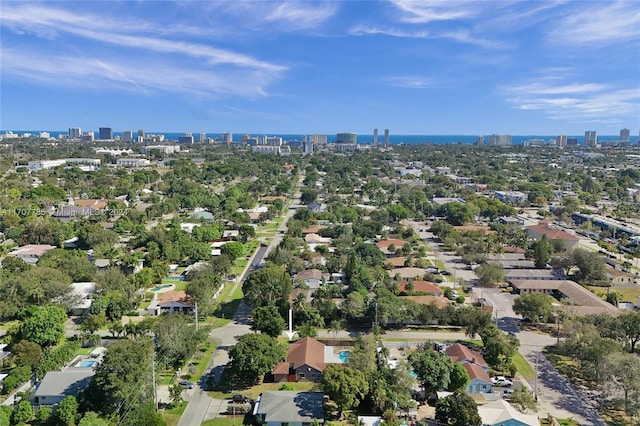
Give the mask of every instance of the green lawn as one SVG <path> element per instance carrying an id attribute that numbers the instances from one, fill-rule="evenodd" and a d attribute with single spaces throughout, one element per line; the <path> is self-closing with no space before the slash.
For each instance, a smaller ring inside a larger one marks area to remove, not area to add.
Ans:
<path id="1" fill-rule="evenodd" d="M 638 298 L 640 295 L 640 287 L 617 287 L 613 286 L 610 290 L 622 294 L 622 301 L 626 301 L 637 302 Z M 586 286 L 596 294 L 602 298 L 606 300 L 607 288 L 608 287 Z"/>
<path id="2" fill-rule="evenodd" d="M 198 382 L 204 374 L 208 363 L 216 347 L 216 342 L 212 339 L 207 339 L 207 340 L 200 349 L 192 361 L 191 364 L 196 366 L 196 370 L 193 374 L 189 373 L 187 376 L 187 380 L 194 382 Z"/>
<path id="3" fill-rule="evenodd" d="M 230 416 L 207 420 L 200 425 L 205 426 L 232 426 L 245 424 L 249 425 L 254 423 L 250 420 L 252 419 L 247 419 L 248 416 L 242 415 L 238 415 L 234 416 Z"/>
<path id="4" fill-rule="evenodd" d="M 526 379 L 531 379 L 535 378 L 535 370 L 525 359 L 519 352 L 516 352 L 512 359 L 513 364 L 515 365 L 518 372 Z"/>
<path id="5" fill-rule="evenodd" d="M 284 383 L 262 383 L 241 391 L 242 394 L 247 397 L 255 400 L 263 391 L 275 391 L 280 390 Z M 292 389 L 296 391 L 320 390 L 321 386 L 320 384 L 312 382 L 293 382 L 285 384 L 294 388 Z M 229 392 L 219 391 L 212 391 L 208 392 L 208 395 L 214 398 L 223 399 L 230 399 L 234 394 L 239 393 L 234 390 L 227 391 Z"/>
<path id="6" fill-rule="evenodd" d="M 167 426 L 174 426 L 178 424 L 179 420 L 185 409 L 187 405 L 187 401 L 182 401 L 174 407 L 168 409 L 163 412 L 163 417 L 167 424 Z"/>

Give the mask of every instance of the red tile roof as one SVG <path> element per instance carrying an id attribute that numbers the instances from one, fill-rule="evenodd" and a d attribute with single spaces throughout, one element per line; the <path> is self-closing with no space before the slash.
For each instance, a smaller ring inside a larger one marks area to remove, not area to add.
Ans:
<path id="1" fill-rule="evenodd" d="M 403 240 L 395 239 L 387 239 L 389 240 L 384 240 L 380 241 L 376 244 L 380 249 L 387 248 L 391 245 L 393 244 L 396 248 L 403 247 L 405 243 Z"/>
<path id="2" fill-rule="evenodd" d="M 466 362 L 473 363 L 481 367 L 488 367 L 488 366 L 481 353 L 477 351 L 472 350 L 461 344 L 456 343 L 446 348 L 445 353 L 451 358 L 453 362 Z"/>
<path id="3" fill-rule="evenodd" d="M 527 228 L 537 234 L 544 235 L 551 240 L 579 240 L 579 238 L 566 232 L 562 229 L 550 227 L 548 223 L 543 221 L 538 224 Z"/>
<path id="4" fill-rule="evenodd" d="M 463 366 L 466 370 L 469 376 L 470 380 L 477 379 L 481 380 L 491 385 L 491 379 L 485 370 L 479 366 L 475 364 L 471 363 L 464 363 Z"/>
<path id="5" fill-rule="evenodd" d="M 398 289 L 401 291 L 408 291 L 406 288 L 410 281 L 413 285 L 413 292 L 421 292 L 430 293 L 436 295 L 442 295 L 442 289 L 433 283 L 427 281 L 421 280 L 410 280 L 406 281 L 398 281 Z"/>

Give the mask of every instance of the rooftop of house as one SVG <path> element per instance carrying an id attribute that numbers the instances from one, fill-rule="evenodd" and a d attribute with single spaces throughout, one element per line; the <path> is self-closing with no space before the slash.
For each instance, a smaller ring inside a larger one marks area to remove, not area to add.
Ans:
<path id="1" fill-rule="evenodd" d="M 19 247 L 7 254 L 10 256 L 37 256 L 37 257 L 41 256 L 48 251 L 56 248 L 55 246 L 44 244 L 28 244 Z"/>
<path id="2" fill-rule="evenodd" d="M 392 245 L 396 247 L 396 248 L 403 247 L 405 243 L 403 240 L 390 238 L 392 239 L 382 240 L 376 243 L 376 246 L 381 249 L 387 249 Z"/>
<path id="3" fill-rule="evenodd" d="M 537 416 L 532 414 L 524 414 L 517 410 L 508 402 L 503 399 L 499 399 L 478 407 L 478 412 L 482 420 L 482 425 L 500 425 L 509 423 L 509 421 L 513 419 L 517 420 L 520 424 L 530 426 L 539 426 L 540 423 Z"/>
<path id="4" fill-rule="evenodd" d="M 187 305 L 191 305 L 191 298 L 187 295 L 185 291 L 181 290 L 172 290 L 174 291 L 169 291 L 162 293 L 158 295 L 158 303 L 161 304 L 175 302 Z"/>
<path id="5" fill-rule="evenodd" d="M 323 276 L 323 272 L 321 270 L 317 269 L 310 269 L 299 272 L 294 278 L 299 279 L 305 281 L 311 279 L 318 280 L 322 280 Z"/>
<path id="6" fill-rule="evenodd" d="M 409 291 L 417 292 L 421 292 L 430 293 L 436 295 L 442 294 L 442 289 L 434 283 L 428 281 L 422 280 L 407 280 L 397 282 L 399 291 L 407 291 L 407 285 L 412 282 L 413 289 Z"/>
<path id="7" fill-rule="evenodd" d="M 73 199 L 73 206 L 84 208 L 91 208 L 97 210 L 105 209 L 109 201 L 105 199 Z"/>
<path id="8" fill-rule="evenodd" d="M 480 380 L 486 383 L 491 384 L 491 379 L 488 374 L 483 368 L 476 364 L 472 363 L 463 363 L 462 365 L 468 373 L 470 380 L 474 380 L 475 379 Z"/>
<path id="9" fill-rule="evenodd" d="M 264 415 L 264 423 L 271 423 L 310 424 L 315 420 L 324 421 L 324 409 L 323 405 L 324 393 L 320 392 L 304 391 L 300 392 L 296 391 L 265 391 L 261 395 L 254 409 L 254 414 L 259 415 Z"/>
<path id="10" fill-rule="evenodd" d="M 446 298 L 440 296 L 428 295 L 422 295 L 418 296 L 401 296 L 402 299 L 407 299 L 419 304 L 426 305 L 435 305 L 436 307 L 441 309 L 451 305 L 452 301 Z"/>
<path id="11" fill-rule="evenodd" d="M 468 361 L 477 365 L 481 367 L 486 367 L 488 366 L 481 353 L 478 351 L 473 350 L 459 343 L 456 343 L 451 345 L 445 349 L 446 354 L 451 358 L 453 362 Z"/>
<path id="12" fill-rule="evenodd" d="M 390 277 L 394 278 L 397 274 L 401 279 L 411 279 L 422 278 L 427 272 L 424 268 L 408 267 L 403 267 L 401 268 L 397 268 L 387 271 Z"/>
<path id="13" fill-rule="evenodd" d="M 529 231 L 542 235 L 546 235 L 547 238 L 551 240 L 559 240 L 576 241 L 580 239 L 576 236 L 570 234 L 565 231 L 559 228 L 551 226 L 547 221 L 542 221 L 536 225 L 528 227 Z"/>
<path id="14" fill-rule="evenodd" d="M 306 337 L 291 344 L 288 349 L 287 359 L 283 362 L 279 363 L 274 369 L 274 374 L 288 374 L 291 363 L 294 369 L 304 365 L 311 367 L 318 371 L 322 372 L 326 366 L 324 358 L 324 352 L 325 345 L 317 340 L 310 337 Z"/>
<path id="15" fill-rule="evenodd" d="M 46 374 L 35 392 L 35 397 L 44 396 L 65 396 L 72 395 L 76 396 L 81 391 L 87 387 L 91 378 L 95 374 L 92 368 L 83 369 L 70 369 L 63 371 L 53 371 Z"/>

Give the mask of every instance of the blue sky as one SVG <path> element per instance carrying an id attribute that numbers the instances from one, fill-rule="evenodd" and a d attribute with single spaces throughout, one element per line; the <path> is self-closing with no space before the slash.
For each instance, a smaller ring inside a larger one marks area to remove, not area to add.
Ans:
<path id="1" fill-rule="evenodd" d="M 304 134 L 350 131 L 369 134 L 373 128 L 388 129 L 394 134 L 582 134 L 591 128 L 602 135 L 617 134 L 624 126 L 637 136 L 640 126 L 640 3 L 636 1 L 349 1 L 310 2 L 196 1 L 54 1 L 36 2 L 3 0 L 0 4 L 1 129 L 61 130 L 76 126 L 88 131 L 106 127 L 123 130 Z"/>

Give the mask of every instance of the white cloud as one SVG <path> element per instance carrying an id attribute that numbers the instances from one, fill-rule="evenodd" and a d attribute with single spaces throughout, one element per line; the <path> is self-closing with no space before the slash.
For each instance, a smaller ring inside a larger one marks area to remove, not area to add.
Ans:
<path id="1" fill-rule="evenodd" d="M 287 70 L 286 66 L 258 59 L 252 56 L 203 43 L 180 41 L 180 34 L 172 34 L 164 38 L 145 34 L 146 32 L 155 34 L 156 21 L 132 21 L 125 18 L 83 13 L 73 13 L 54 7 L 17 3 L 2 9 L 3 15 L 0 25 L 18 35 L 28 33 L 41 39 L 38 43 L 22 44 L 20 49 L 5 47 L 9 44 L 3 40 L 3 77 L 36 81 L 42 84 L 83 86 L 101 89 L 103 85 L 147 93 L 157 90 L 206 96 L 221 96 L 234 95 L 250 97 L 266 95 L 266 87 L 277 79 Z M 21 37 L 13 37 L 18 43 Z"/>
<path id="2" fill-rule="evenodd" d="M 397 76 L 393 77 L 390 77 L 384 80 L 393 87 L 407 88 L 410 89 L 426 89 L 434 86 L 435 84 L 433 80 L 422 77 L 416 76 Z"/>
<path id="3" fill-rule="evenodd" d="M 640 8 L 637 1 L 618 1 L 616 2 L 582 2 L 572 3 L 577 6 L 555 24 L 548 34 L 549 38 L 555 42 L 572 45 L 599 45 L 640 40 Z"/>
<path id="4" fill-rule="evenodd" d="M 404 0 L 392 0 L 392 4 L 398 8 L 401 12 L 401 20 L 408 23 L 426 23 L 436 21 L 440 21 L 457 20 L 476 16 L 476 5 L 482 2 L 460 1 L 451 1 L 447 0 L 441 1 L 426 1 Z"/>
<path id="5" fill-rule="evenodd" d="M 403 38 L 429 38 L 431 34 L 427 31 L 407 31 L 398 29 L 390 28 L 382 28 L 371 26 L 360 25 L 353 28 L 349 30 L 349 34 L 358 36 L 363 35 L 384 35 Z"/>
<path id="6" fill-rule="evenodd" d="M 625 87 L 621 85 L 578 82 L 568 82 L 562 77 L 551 79 L 544 75 L 536 79 L 519 84 L 503 87 L 501 91 L 508 101 L 517 109 L 532 111 L 541 111 L 551 119 L 560 120 L 570 120 L 586 122 L 614 122 L 640 115 L 640 87 Z M 541 74 L 547 75 L 547 70 Z"/>
<path id="7" fill-rule="evenodd" d="M 280 4 L 263 18 L 268 22 L 279 22 L 286 26 L 285 29 L 300 29 L 315 28 L 322 24 L 334 15 L 337 9 L 337 3 L 329 3 L 327 2 L 318 4 L 305 2 L 300 2 L 289 1 Z"/>

